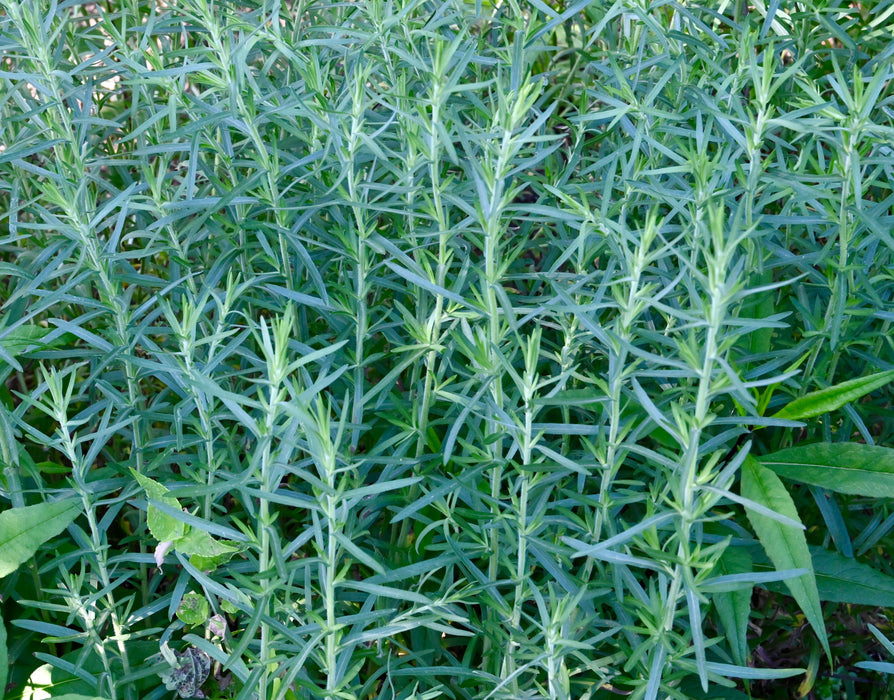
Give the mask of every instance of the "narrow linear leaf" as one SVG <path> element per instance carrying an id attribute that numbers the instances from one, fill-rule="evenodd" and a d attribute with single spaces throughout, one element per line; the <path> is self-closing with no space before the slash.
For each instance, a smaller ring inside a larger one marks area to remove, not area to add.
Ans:
<path id="1" fill-rule="evenodd" d="M 695 653 L 696 667 L 703 692 L 708 692 L 708 672 L 706 666 L 706 649 L 703 628 L 703 618 L 699 596 L 693 588 L 687 585 L 685 591 L 689 614 L 690 627 L 692 631 L 692 642 Z"/>
<path id="2" fill-rule="evenodd" d="M 894 675 L 894 663 L 884 662 L 857 662 L 856 667 L 867 670 L 874 671 L 891 675 Z"/>
<path id="3" fill-rule="evenodd" d="M 785 580 L 786 585 L 813 628 L 827 656 L 831 657 L 811 556 L 803 530 L 786 525 L 748 508 L 746 514 L 760 542 L 777 571 L 802 568 L 809 572 L 798 577 Z M 772 471 L 764 467 L 754 458 L 749 455 L 743 463 L 741 486 L 743 496 L 793 520 L 800 521 L 795 505 L 779 477 Z"/>
<path id="4" fill-rule="evenodd" d="M 712 597 L 719 620 L 722 626 L 734 660 L 737 665 L 744 666 L 748 658 L 747 626 L 751 608 L 751 595 L 754 584 L 748 581 L 743 589 L 717 592 Z M 751 558 L 746 550 L 739 548 L 728 548 L 719 559 L 715 571 L 721 576 L 732 576 L 738 574 L 745 574 L 751 571 Z"/>
<path id="5" fill-rule="evenodd" d="M 760 463 L 782 477 L 820 487 L 840 493 L 873 497 L 894 497 L 894 449 L 855 443 L 817 443 L 784 449 L 760 458 Z"/>
<path id="6" fill-rule="evenodd" d="M 894 380 L 894 370 L 886 371 L 846 381 L 834 386 L 810 393 L 791 402 L 776 413 L 773 417 L 797 420 L 814 417 L 833 411 L 885 385 Z"/>
<path id="7" fill-rule="evenodd" d="M 31 557 L 42 544 L 62 532 L 80 513 L 80 501 L 75 499 L 44 503 L 7 510 L 0 514 L 0 577 L 6 576 Z"/>
<path id="8" fill-rule="evenodd" d="M 713 662 L 708 662 L 707 667 L 710 672 L 729 678 L 754 679 L 782 679 L 801 675 L 806 671 L 800 668 L 784 669 L 777 669 L 757 668 L 738 666 Z"/>
<path id="9" fill-rule="evenodd" d="M 873 636 L 878 640 L 890 655 L 894 656 L 894 644 L 876 627 L 870 623 L 868 627 Z"/>
<path id="10" fill-rule="evenodd" d="M 653 648 L 652 653 L 652 661 L 649 674 L 649 679 L 644 696 L 645 700 L 657 700 L 661 681 L 665 667 L 665 663 L 667 651 L 666 647 L 662 645 L 658 645 Z"/>
<path id="11" fill-rule="evenodd" d="M 780 582 L 786 579 L 796 577 L 808 572 L 803 569 L 794 569 L 780 572 L 772 570 L 725 575 L 707 579 L 699 584 L 699 591 L 703 593 L 723 593 L 748 589 L 757 584 L 763 585 Z"/>

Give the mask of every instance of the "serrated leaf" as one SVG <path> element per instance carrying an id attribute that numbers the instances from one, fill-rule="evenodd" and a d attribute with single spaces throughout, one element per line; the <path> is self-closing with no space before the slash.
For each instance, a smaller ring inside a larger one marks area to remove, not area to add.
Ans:
<path id="1" fill-rule="evenodd" d="M 894 577 L 879 571 L 869 565 L 821 547 L 810 547 L 820 599 L 833 602 L 876 606 L 889 608 L 894 606 Z"/>
<path id="2" fill-rule="evenodd" d="M 894 370 L 886 371 L 846 381 L 834 386 L 810 393 L 791 402 L 776 413 L 773 417 L 794 420 L 799 420 L 819 416 L 837 409 L 885 385 L 894 380 Z"/>
<path id="3" fill-rule="evenodd" d="M 185 535 L 187 531 L 187 527 L 185 523 L 162 511 L 150 503 L 147 509 L 147 525 L 152 536 L 160 542 L 175 541 Z M 145 491 L 149 499 L 162 502 L 179 510 L 180 506 L 176 498 L 169 495 L 169 490 L 161 484 L 131 468 L 131 473 Z"/>
<path id="4" fill-rule="evenodd" d="M 817 486 L 840 493 L 873 497 L 894 497 L 894 449 L 855 443 L 815 443 L 781 450 L 759 458 L 762 465 L 771 469 L 781 477 Z"/>
<path id="5" fill-rule="evenodd" d="M 62 532 L 80 513 L 81 501 L 74 499 L 44 503 L 7 510 L 0 514 L 0 577 L 6 576 L 31 557 L 42 544 Z"/>
<path id="6" fill-rule="evenodd" d="M 823 616 L 811 557 L 803 530 L 784 524 L 751 509 L 746 509 L 747 516 L 760 542 L 777 571 L 804 568 L 809 572 L 797 577 L 785 580 L 786 585 L 816 634 L 827 656 L 832 657 L 823 620 Z M 741 474 L 741 490 L 744 497 L 800 523 L 796 508 L 785 486 L 774 472 L 762 466 L 756 459 L 749 455 L 744 461 Z"/>

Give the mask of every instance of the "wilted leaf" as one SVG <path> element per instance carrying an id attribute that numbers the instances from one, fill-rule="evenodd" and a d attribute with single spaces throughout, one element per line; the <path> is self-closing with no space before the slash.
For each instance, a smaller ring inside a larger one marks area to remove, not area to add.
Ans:
<path id="1" fill-rule="evenodd" d="M 168 670 L 159 675 L 167 690 L 176 690 L 181 698 L 196 697 L 204 697 L 201 693 L 200 689 L 210 673 L 211 659 L 206 653 L 194 647 L 189 647 L 182 652 L 169 652 L 166 656 L 172 656 L 173 663 Z M 171 664 L 171 658 L 167 662 Z"/>

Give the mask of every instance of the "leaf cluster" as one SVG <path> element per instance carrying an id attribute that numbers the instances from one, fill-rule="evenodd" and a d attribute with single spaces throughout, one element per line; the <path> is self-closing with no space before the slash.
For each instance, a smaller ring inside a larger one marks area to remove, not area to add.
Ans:
<path id="1" fill-rule="evenodd" d="M 891 2 L 719 3 L 371 0 L 364 2 L 213 0 L 75 2 L 0 0 L 0 597 L 0 672 L 11 671 L 5 697 L 298 699 L 593 698 L 887 697 L 894 573 L 885 555 L 892 533 L 893 239 Z"/>

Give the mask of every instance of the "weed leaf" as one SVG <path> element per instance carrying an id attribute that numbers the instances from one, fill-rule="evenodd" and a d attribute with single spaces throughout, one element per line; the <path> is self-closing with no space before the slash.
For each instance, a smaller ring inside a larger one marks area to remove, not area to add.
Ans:
<path id="1" fill-rule="evenodd" d="M 836 410 L 844 405 L 862 397 L 894 380 L 894 369 L 846 381 L 834 386 L 810 393 L 791 402 L 776 413 L 773 417 L 795 420 L 801 420 L 818 416 Z"/>
<path id="2" fill-rule="evenodd" d="M 781 450 L 759 458 L 762 465 L 772 470 L 781 477 L 821 487 L 835 492 L 872 497 L 894 497 L 894 449 L 855 443 L 815 443 Z"/>
<path id="3" fill-rule="evenodd" d="M 161 510 L 150 503 L 147 512 L 147 524 L 152 536 L 160 542 L 173 541 L 184 536 L 187 528 L 186 524 Z M 131 468 L 131 472 L 146 492 L 149 499 L 158 501 L 179 509 L 179 503 L 176 498 L 169 496 L 169 490 L 161 484 Z"/>
<path id="4" fill-rule="evenodd" d="M 808 573 L 784 582 L 814 630 L 827 655 L 831 657 L 811 557 L 803 530 L 785 525 L 748 508 L 747 516 L 768 556 L 778 571 L 800 568 L 808 569 Z M 792 499 L 779 478 L 774 472 L 762 466 L 755 458 L 748 456 L 743 464 L 741 488 L 743 496 L 793 520 L 800 521 Z"/>
<path id="5" fill-rule="evenodd" d="M 0 513 L 0 567 L 0 577 L 6 576 L 31 557 L 42 544 L 62 532 L 80 513 L 80 502 L 75 499 L 64 500 L 10 509 Z"/>
<path id="6" fill-rule="evenodd" d="M 894 607 L 894 577 L 883 573 L 868 565 L 830 550 L 820 547 L 810 547 L 820 600 L 831 602 L 886 607 Z"/>

